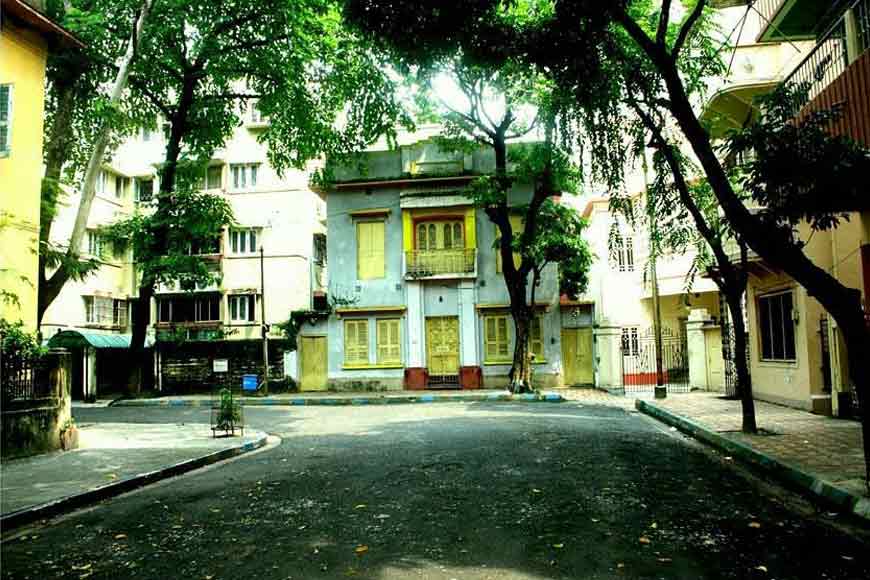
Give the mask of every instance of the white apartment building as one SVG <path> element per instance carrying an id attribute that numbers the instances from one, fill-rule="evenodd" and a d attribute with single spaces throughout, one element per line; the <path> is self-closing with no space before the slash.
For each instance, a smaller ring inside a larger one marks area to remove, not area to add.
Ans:
<path id="1" fill-rule="evenodd" d="M 309 171 L 291 170 L 280 176 L 268 163 L 267 146 L 256 140 L 266 123 L 252 106 L 244 122 L 222 148 L 216 151 L 202 177 L 203 190 L 226 197 L 232 208 L 235 221 L 212 247 L 190 249 L 211 260 L 220 280 L 209 287 L 187 292 L 160 286 L 152 303 L 148 343 L 155 346 L 156 388 L 164 390 L 206 389 L 240 380 L 239 374 L 262 374 L 260 349 L 264 321 L 270 328 L 269 338 L 282 338 L 274 324 L 288 320 L 291 310 L 311 308 L 316 296 L 325 295 L 325 202 L 308 187 Z M 136 294 L 135 267 L 128 256 L 111 256 L 111 248 L 101 248 L 107 263 L 82 282 L 70 282 L 44 317 L 49 336 L 60 329 L 81 331 L 83 352 L 106 347 L 89 343 L 92 334 L 119 334 L 112 346 L 129 345 L 128 314 L 125 299 Z M 148 211 L 145 204 L 158 189 L 157 168 L 164 158 L 165 138 L 160 131 L 143 130 L 120 146 L 98 182 L 98 193 L 89 222 L 95 229 L 133 211 Z M 70 232 L 78 204 L 72 197 L 62 210 L 54 234 L 61 240 Z M 271 352 L 271 376 L 283 376 L 282 351 L 278 340 Z M 87 251 L 98 251 L 101 242 L 95 231 L 86 237 Z M 228 359 L 228 371 L 215 374 L 213 359 Z M 98 382 L 107 389 L 123 387 L 106 379 Z M 96 388 L 84 392 L 96 397 Z M 120 184 L 123 193 L 115 195 Z"/>

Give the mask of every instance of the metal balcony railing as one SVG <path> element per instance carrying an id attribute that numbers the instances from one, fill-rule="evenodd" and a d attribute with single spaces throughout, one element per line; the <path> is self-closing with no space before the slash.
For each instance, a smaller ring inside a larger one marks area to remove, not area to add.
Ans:
<path id="1" fill-rule="evenodd" d="M 784 4 L 785 0 L 755 0 L 753 6 L 763 18 L 765 22 L 771 22 L 776 15 L 782 5 Z"/>
<path id="2" fill-rule="evenodd" d="M 417 250 L 405 252 L 405 275 L 411 277 L 423 277 L 454 274 L 473 274 L 476 270 L 476 248 L 471 248 L 459 249 Z"/>
<path id="3" fill-rule="evenodd" d="M 783 82 L 787 86 L 792 90 L 794 102 L 792 106 L 796 116 L 810 102 L 839 77 L 850 64 L 850 48 L 847 36 L 847 11 L 831 25 L 828 29 L 818 40 L 814 48 Z M 870 0 L 856 0 L 850 7 L 855 21 L 856 29 L 855 44 L 852 53 L 855 57 L 870 47 Z"/>

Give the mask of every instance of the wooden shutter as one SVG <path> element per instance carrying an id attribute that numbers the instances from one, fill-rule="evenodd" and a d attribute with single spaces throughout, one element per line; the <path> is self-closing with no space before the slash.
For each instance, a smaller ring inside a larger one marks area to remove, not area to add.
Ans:
<path id="1" fill-rule="evenodd" d="M 345 332 L 345 365 L 368 365 L 368 319 L 361 320 L 346 320 L 344 324 Z"/>
<path id="2" fill-rule="evenodd" d="M 376 338 L 377 346 L 377 364 L 396 364 L 401 363 L 400 324 L 400 319 L 379 319 L 377 322 L 377 334 Z"/>
<path id="3" fill-rule="evenodd" d="M 357 255 L 358 279 L 362 280 L 366 279 L 383 278 L 385 274 L 385 242 L 384 238 L 385 230 L 385 224 L 382 220 L 377 222 L 361 222 L 357 224 L 357 234 L 358 250 Z"/>
<path id="4" fill-rule="evenodd" d="M 543 319 L 541 315 L 536 315 L 531 319 L 530 334 L 530 352 L 535 355 L 536 360 L 540 361 L 544 359 L 543 337 Z"/>
<path id="5" fill-rule="evenodd" d="M 507 331 L 507 317 L 503 315 L 492 315 L 484 318 L 484 325 L 485 361 L 489 362 L 506 360 L 509 356 L 508 347 L 509 345 Z"/>

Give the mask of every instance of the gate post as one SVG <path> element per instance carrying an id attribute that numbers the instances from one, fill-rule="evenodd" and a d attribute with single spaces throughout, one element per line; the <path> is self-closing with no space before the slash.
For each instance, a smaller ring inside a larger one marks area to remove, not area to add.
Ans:
<path id="1" fill-rule="evenodd" d="M 707 348 L 705 335 L 703 327 L 711 322 L 706 309 L 691 309 L 686 326 L 689 376 L 689 387 L 708 390 Z"/>
<path id="2" fill-rule="evenodd" d="M 597 361 L 598 376 L 597 387 L 610 391 L 612 390 L 623 391 L 622 358 L 621 341 L 622 331 L 621 327 L 612 325 L 609 321 L 605 320 L 594 330 L 595 346 L 595 354 Z"/>

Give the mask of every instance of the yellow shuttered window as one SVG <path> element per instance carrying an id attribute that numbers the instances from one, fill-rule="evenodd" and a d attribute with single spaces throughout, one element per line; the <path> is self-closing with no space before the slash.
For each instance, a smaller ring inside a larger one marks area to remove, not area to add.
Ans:
<path id="1" fill-rule="evenodd" d="M 345 320 L 344 325 L 344 334 L 345 343 L 344 363 L 346 366 L 359 365 L 366 365 L 369 363 L 368 356 L 368 319 L 360 320 Z"/>
<path id="2" fill-rule="evenodd" d="M 515 238 L 522 234 L 524 227 L 523 225 L 524 221 L 522 216 L 517 214 L 511 214 L 509 217 L 513 233 Z M 496 225 L 496 238 L 497 242 L 495 247 L 496 259 L 496 269 L 498 273 L 502 273 L 502 264 L 500 246 L 501 233 Z M 514 252 L 513 255 L 515 267 L 518 268 L 521 262 L 521 256 L 519 252 Z"/>
<path id="3" fill-rule="evenodd" d="M 400 320 L 401 319 L 377 319 L 377 333 L 376 337 L 377 345 L 377 364 L 401 364 Z"/>
<path id="4" fill-rule="evenodd" d="M 484 317 L 484 344 L 485 362 L 495 362 L 510 361 L 507 315 L 491 315 Z"/>
<path id="5" fill-rule="evenodd" d="M 385 221 L 380 221 L 357 222 L 357 259 L 358 279 L 363 280 L 368 279 L 385 278 Z"/>
<path id="6" fill-rule="evenodd" d="M 540 315 L 535 315 L 531 320 L 529 344 L 530 352 L 535 356 L 535 360 L 539 362 L 544 360 L 543 322 L 543 317 Z"/>

